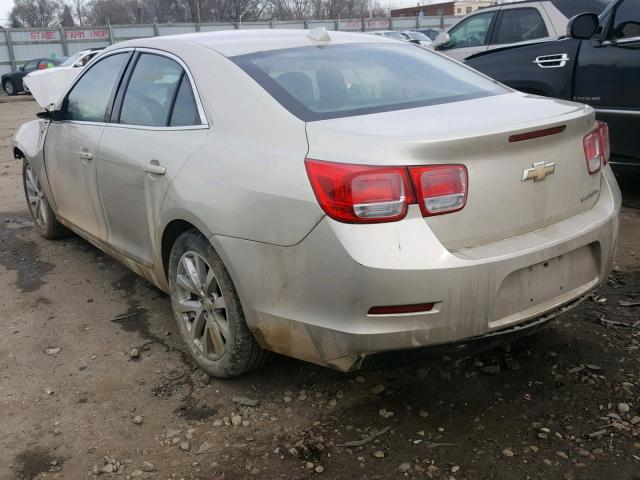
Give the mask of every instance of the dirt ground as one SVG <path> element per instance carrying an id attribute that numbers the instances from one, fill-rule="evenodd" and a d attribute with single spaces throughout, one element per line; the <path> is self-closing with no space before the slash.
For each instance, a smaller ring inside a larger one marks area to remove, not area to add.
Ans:
<path id="1" fill-rule="evenodd" d="M 233 381 L 218 381 L 201 374 L 183 353 L 168 297 L 76 236 L 50 243 L 34 234 L 22 195 L 20 162 L 13 160 L 8 143 L 17 125 L 34 116 L 38 107 L 28 96 L 0 99 L 0 479 L 152 478 L 157 479 L 305 479 L 309 478 L 350 479 L 422 478 L 435 479 L 640 479 L 640 307 L 627 302 L 640 302 L 640 178 L 625 183 L 616 269 L 606 286 L 595 296 L 544 330 L 516 344 L 467 358 L 434 358 L 410 365 L 390 364 L 384 369 L 344 374 L 278 356 L 258 372 Z M 342 445 L 378 433 L 377 437 L 359 448 Z"/>

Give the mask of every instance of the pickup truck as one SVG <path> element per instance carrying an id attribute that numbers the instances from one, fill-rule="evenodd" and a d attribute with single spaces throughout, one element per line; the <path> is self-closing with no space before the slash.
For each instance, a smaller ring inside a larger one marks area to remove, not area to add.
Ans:
<path id="1" fill-rule="evenodd" d="M 515 89 L 533 94 L 571 100 L 591 105 L 595 109 L 597 118 L 608 123 L 611 139 L 611 163 L 620 169 L 625 166 L 640 170 L 640 0 L 613 0 L 601 14 L 585 13 L 574 16 L 569 22 L 566 36 L 558 39 L 496 49 L 474 55 L 464 60 L 468 65 L 493 78 Z"/>

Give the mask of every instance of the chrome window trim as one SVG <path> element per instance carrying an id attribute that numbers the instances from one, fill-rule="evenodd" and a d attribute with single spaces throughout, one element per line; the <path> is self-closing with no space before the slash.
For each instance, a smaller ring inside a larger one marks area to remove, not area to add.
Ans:
<path id="1" fill-rule="evenodd" d="M 198 111 L 201 124 L 199 125 L 154 127 L 154 126 L 135 125 L 119 123 L 109 123 L 108 126 L 118 126 L 130 128 L 149 130 L 175 130 L 196 129 L 209 128 L 210 126 L 205 113 L 203 105 L 192 75 L 189 69 L 183 60 L 177 56 L 169 52 L 163 50 L 145 47 L 135 48 L 136 52 L 153 54 L 166 57 L 177 62 L 185 72 L 189 79 Z M 123 103 L 126 98 L 126 90 L 123 97 Z"/>
<path id="2" fill-rule="evenodd" d="M 640 116 L 640 110 L 629 110 L 617 109 L 597 108 L 594 110 L 598 113 L 627 116 Z"/>
<path id="3" fill-rule="evenodd" d="M 129 124 L 113 123 L 107 123 L 106 126 L 111 127 L 127 129 L 141 130 L 162 131 L 187 130 L 197 130 L 210 129 L 208 124 L 195 125 L 177 126 L 166 126 L 160 127 L 156 126 L 134 125 Z"/>
<path id="4" fill-rule="evenodd" d="M 607 40 L 602 42 L 601 45 L 604 46 L 613 46 L 622 45 L 630 43 L 640 42 L 640 36 L 635 36 L 637 37 L 622 38 L 617 40 Z"/>

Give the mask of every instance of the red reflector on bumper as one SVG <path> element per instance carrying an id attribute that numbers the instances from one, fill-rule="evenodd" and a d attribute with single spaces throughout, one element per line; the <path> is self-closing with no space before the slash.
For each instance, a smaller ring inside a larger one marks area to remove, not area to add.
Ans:
<path id="1" fill-rule="evenodd" d="M 430 311 L 434 308 L 434 303 L 425 303 L 423 304 L 406 305 L 394 306 L 383 306 L 371 307 L 368 312 L 368 315 L 383 315 L 406 314 L 426 312 Z"/>
<path id="2" fill-rule="evenodd" d="M 554 135 L 563 132 L 566 128 L 565 124 L 561 126 L 555 127 L 539 130 L 519 134 L 511 135 L 509 138 L 509 142 L 511 143 L 544 137 Z"/>

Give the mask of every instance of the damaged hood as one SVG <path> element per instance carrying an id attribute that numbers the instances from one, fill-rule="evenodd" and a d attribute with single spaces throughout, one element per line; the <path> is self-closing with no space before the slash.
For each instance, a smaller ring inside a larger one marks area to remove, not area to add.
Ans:
<path id="1" fill-rule="evenodd" d="M 58 67 L 49 69 L 36 71 L 31 73 L 24 78 L 24 82 L 38 104 L 45 109 L 51 105 L 57 103 L 65 94 L 72 83 L 78 75 L 82 72 L 83 68 L 65 67 Z"/>

